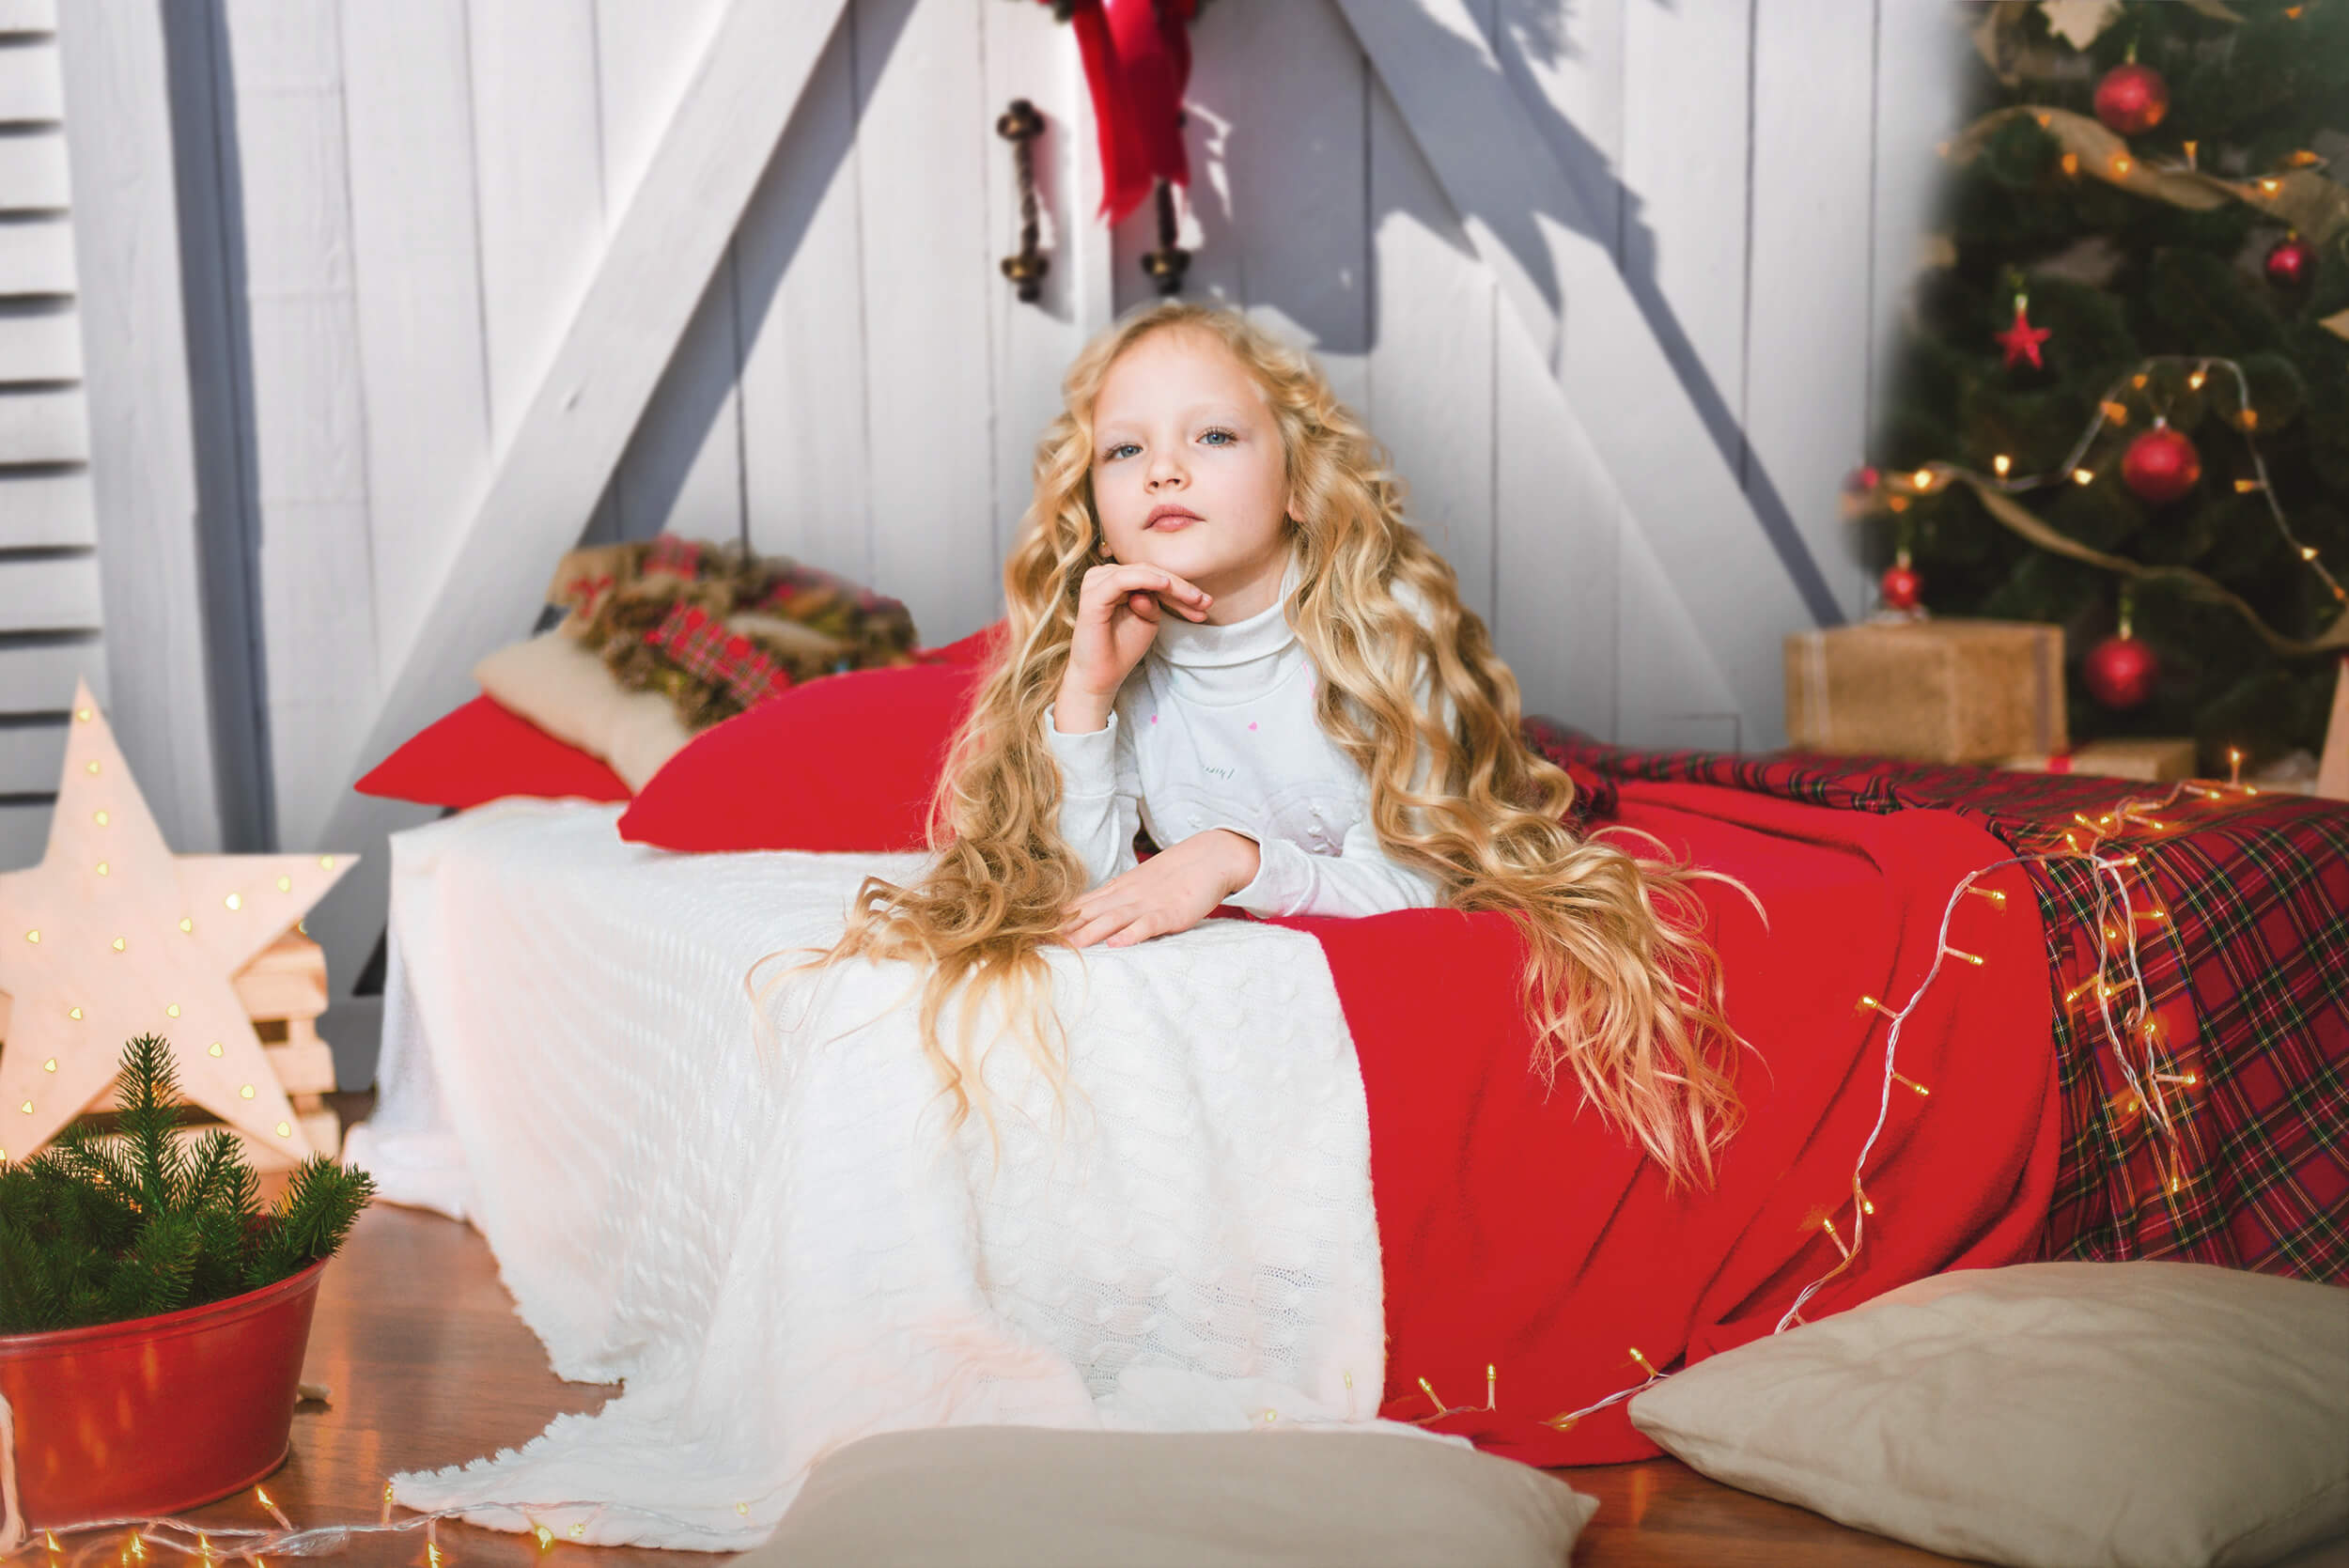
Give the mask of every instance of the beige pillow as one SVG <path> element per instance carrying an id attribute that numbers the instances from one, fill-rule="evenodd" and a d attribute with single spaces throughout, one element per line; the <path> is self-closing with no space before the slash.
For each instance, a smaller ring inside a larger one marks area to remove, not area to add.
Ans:
<path id="1" fill-rule="evenodd" d="M 1632 1423 L 1692 1467 L 1718 1480 L 1942 1553 L 2031 1568 L 2264 1564 L 2349 1528 L 2349 1290 L 2197 1265 L 2043 1263 L 1947 1274 L 1914 1282 L 1858 1309 L 1722 1354 L 1681 1373 L 1631 1401 Z"/>
<path id="2" fill-rule="evenodd" d="M 474 668 L 474 676 L 486 694 L 551 735 L 600 757 L 635 792 L 692 737 L 667 699 L 656 692 L 624 690 L 593 651 L 578 638 L 559 629 L 488 655 Z"/>
<path id="3" fill-rule="evenodd" d="M 737 1568 L 816 1568 L 832 1565 L 914 1568 L 1018 1564 L 1019 1568 L 1283 1568 L 1286 1566 L 1551 1568 L 1563 1564 L 1597 1502 L 1537 1470 L 1449 1444 L 1395 1435 L 1325 1432 L 1111 1433 L 1010 1426 L 955 1426 L 885 1434 L 851 1443 L 819 1462 L 768 1544 L 737 1560 Z"/>

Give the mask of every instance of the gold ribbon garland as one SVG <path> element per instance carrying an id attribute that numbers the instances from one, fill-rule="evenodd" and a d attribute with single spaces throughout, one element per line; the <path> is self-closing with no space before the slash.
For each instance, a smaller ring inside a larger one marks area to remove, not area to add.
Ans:
<path id="1" fill-rule="evenodd" d="M 1946 156 L 1959 164 L 1972 162 L 1999 129 L 2019 116 L 2032 116 L 2063 150 L 2066 173 L 2086 174 L 2133 193 L 2191 210 L 2209 210 L 2232 200 L 2253 207 L 2321 246 L 2349 228 L 2349 191 L 2312 166 L 2243 180 L 2225 179 L 2193 168 L 2157 166 L 2131 152 L 2125 140 L 2091 116 L 2060 108 L 2025 104 L 1996 110 L 1980 117 L 1946 146 Z"/>
<path id="2" fill-rule="evenodd" d="M 2225 605 L 2239 613 L 2279 657 L 2302 658 L 2349 650 L 2349 613 L 2337 614 L 2329 626 L 2313 640 L 2290 639 L 2271 629 L 2247 601 L 2204 574 L 2186 567 L 2150 565 L 2093 549 L 2055 530 L 1998 488 L 1998 482 L 1959 467 L 1937 463 L 1930 466 L 1963 482 L 2002 525 L 2041 548 L 2139 581 L 2162 580 L 2176 582 L 2195 597 Z"/>
<path id="3" fill-rule="evenodd" d="M 2006 458 L 1997 458 L 1998 476 L 1984 475 L 1957 463 L 1935 459 L 1911 472 L 1895 475 L 1846 515 L 1865 515 L 1880 506 L 1898 514 L 1916 497 L 1937 493 L 1952 477 L 1964 483 L 2002 525 L 2042 549 L 2139 581 L 2160 580 L 2179 583 L 2192 596 L 2234 609 L 2279 658 L 2308 658 L 2349 650 L 2349 609 L 2338 613 L 2312 641 L 2288 638 L 2271 629 L 2248 602 L 2204 574 L 2186 567 L 2151 565 L 2092 548 L 2054 529 L 2013 498 L 2014 492 L 2053 484 L 2067 476 L 2081 483 L 2093 473 L 2080 466 L 2101 430 L 2126 423 L 2126 409 L 2117 401 L 2129 387 L 2143 393 L 2152 372 L 2165 365 L 2194 364 L 2187 389 L 2199 391 L 2213 366 L 2228 372 L 2235 382 L 2241 413 L 2237 416 L 2257 478 L 2237 481 L 2237 491 L 2255 490 L 2263 495 L 2279 534 L 2340 602 L 2349 606 L 2349 592 L 2322 563 L 2315 549 L 2301 544 L 2276 501 L 2265 464 L 2250 436 L 2255 421 L 2248 382 L 2238 364 L 2223 357 L 2155 355 L 2115 380 L 2098 400 L 2098 411 L 2057 471 L 2025 476 L 2009 476 Z M 2156 405 L 2156 426 L 2167 409 Z"/>

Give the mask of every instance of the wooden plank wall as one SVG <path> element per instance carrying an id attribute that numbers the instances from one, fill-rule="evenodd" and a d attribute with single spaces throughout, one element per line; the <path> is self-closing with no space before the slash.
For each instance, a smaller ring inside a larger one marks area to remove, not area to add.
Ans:
<path id="1" fill-rule="evenodd" d="M 0 869 L 39 860 L 62 758 L 67 717 L 77 677 L 84 675 L 103 693 L 107 671 L 86 404 L 60 58 L 52 0 L 14 0 L 0 8 Z"/>
<path id="2" fill-rule="evenodd" d="M 381 685 L 410 648 L 474 494 L 551 353 L 717 19 L 721 0 L 195 0 L 221 11 L 216 89 L 242 249 L 259 626 L 279 842 L 309 846 L 349 778 Z M 1156 242 L 1148 212 L 1101 230 L 1092 128 L 1073 38 L 1030 0 L 852 0 L 649 409 L 582 536 L 729 536 L 845 572 L 906 599 L 929 642 L 957 638 L 998 613 L 1000 560 L 1025 505 L 1033 443 L 1058 401 L 1058 376 L 1085 336 L 1148 295 L 1139 257 Z M 1472 250 L 1401 117 L 1331 0 L 1219 0 L 1195 32 L 1185 242 L 1196 251 L 1190 293 L 1238 303 L 1307 345 L 1395 456 L 1421 522 L 1455 567 L 1535 709 L 1629 743 L 1764 746 L 1781 737 L 1745 729 L 1673 584 L 1707 563 L 1658 559 Z M 1960 33 L 1948 8 L 1876 0 L 1470 0 L 1473 16 L 1651 316 L 1719 408 L 1715 437 L 1754 490 L 1777 495 L 1849 613 L 1869 603 L 1834 491 L 1861 447 L 1867 398 L 1926 207 Z M 991 124 L 1013 95 L 1034 100 L 1049 120 L 1038 161 L 1051 272 L 1039 303 L 1019 305 L 996 269 L 1019 225 L 1009 150 Z M 0 221 L 0 291 L 45 266 L 40 225 Z M 11 344 L 58 340 L 55 324 L 0 311 L 0 376 L 13 375 Z M 52 388 L 0 428 L 60 429 Z M 49 557 L 0 564 L 0 613 L 11 569 L 68 572 Z"/>

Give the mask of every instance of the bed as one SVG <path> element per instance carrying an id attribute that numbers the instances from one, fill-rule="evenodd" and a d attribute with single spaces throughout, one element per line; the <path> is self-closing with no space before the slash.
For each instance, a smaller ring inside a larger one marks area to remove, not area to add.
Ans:
<path id="1" fill-rule="evenodd" d="M 2296 795 L 2136 784 L 2108 779 L 1836 757 L 1641 752 L 1606 745 L 1551 722 L 1533 720 L 1528 734 L 1552 759 L 1595 779 L 1701 783 L 1775 799 L 1877 815 L 1921 809 L 1949 811 L 1979 825 L 2015 855 L 2059 855 L 2029 870 L 2044 924 L 2054 934 L 2046 956 L 2061 1113 L 2061 1168 L 2037 1254 L 2047 1259 L 2177 1258 L 2337 1284 L 2349 1283 L 2349 804 Z M 2170 808 L 2136 818 L 2124 846 L 2166 920 L 2151 922 L 2144 981 L 2171 1034 L 2198 1063 L 2197 1083 L 2172 1087 L 2188 1134 L 2179 1161 L 2135 1106 L 2109 1050 L 2100 1050 L 2092 985 L 2099 958 L 2098 882 L 2084 861 L 2061 852 L 2086 844 L 2096 819 L 2130 800 L 2170 800 Z"/>
<path id="2" fill-rule="evenodd" d="M 527 1448 L 461 1470 L 400 1478 L 400 1498 L 515 1529 L 548 1521 L 585 1540 L 725 1548 L 764 1538 L 816 1457 L 865 1432 L 957 1420 L 1170 1429 L 1383 1421 L 1550 1466 L 1654 1453 L 1621 1402 L 1656 1373 L 1943 1270 L 2047 1257 L 2182 1256 L 2340 1281 L 2344 999 L 2349 868 L 2349 812 L 2302 801 L 2201 801 L 2143 855 L 2172 920 L 2148 944 L 2147 987 L 2192 1054 L 2194 1084 L 2167 1086 L 2185 1138 L 2152 1135 L 2077 997 L 2094 964 L 2095 880 L 2067 862 L 2030 862 L 2073 817 L 2109 810 L 2122 786 L 1933 769 L 1622 752 L 1537 722 L 1529 733 L 1593 785 L 1601 815 L 1747 883 L 1768 918 L 1724 886 L 1705 890 L 1710 933 L 1726 962 L 1748 1119 L 1713 1190 L 1679 1193 L 1569 1092 L 1540 1093 L 1509 981 L 1517 950 L 1500 917 L 1419 909 L 1365 921 L 1225 919 L 1122 953 L 1054 957 L 1095 1141 L 1065 1166 L 1044 1088 L 1007 1065 L 1009 1157 L 1000 1168 L 977 1125 L 945 1138 L 893 1008 L 905 978 L 869 966 L 792 1006 L 751 997 L 744 972 L 775 948 L 825 939 L 864 876 L 910 877 L 920 856 L 662 854 L 618 841 L 613 806 L 513 800 L 469 812 L 396 840 L 389 997 L 378 1111 L 350 1142 L 389 1199 L 436 1207 L 478 1225 L 558 1373 L 630 1385 L 599 1417 L 563 1419 Z M 1907 1007 L 1894 1060 L 1887 1015 Z"/>

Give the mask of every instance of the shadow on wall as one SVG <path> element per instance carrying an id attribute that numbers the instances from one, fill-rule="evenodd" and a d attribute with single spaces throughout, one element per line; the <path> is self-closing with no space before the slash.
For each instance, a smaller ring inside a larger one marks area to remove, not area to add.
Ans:
<path id="1" fill-rule="evenodd" d="M 851 159 L 867 108 L 864 93 L 851 93 L 849 116 L 838 118 L 795 113 L 753 187 L 749 205 L 698 309 L 709 308 L 708 296 L 726 289 L 738 366 L 745 345 L 755 341 L 826 192 Z M 631 439 L 622 461 L 630 473 L 630 505 L 623 513 L 609 486 L 580 542 L 587 545 L 680 530 L 677 505 L 713 422 L 726 413 L 732 382 L 714 378 L 678 378 L 664 374 L 654 402 L 681 397 L 661 415 L 692 438 L 654 444 Z M 863 8 L 846 6 L 815 74 L 838 70 L 853 83 L 879 78 L 910 15 L 906 6 Z M 1039 306 L 1066 321 L 1070 309 L 1065 268 L 1048 275 Z M 1037 162 L 1039 205 L 1048 212 L 1059 211 L 1048 159 Z M 744 231 L 761 237 L 754 248 L 740 243 Z"/>
<path id="2" fill-rule="evenodd" d="M 259 528 L 252 478 L 257 464 L 241 179 L 234 122 L 225 106 L 235 101 L 221 0 L 177 0 L 161 8 L 166 54 L 197 494 L 200 585 L 224 852 L 262 852 L 277 847 L 258 586 Z"/>
<path id="3" fill-rule="evenodd" d="M 1396 4 L 1379 11 L 1381 23 L 1408 33 L 1397 54 L 1425 63 L 1427 75 L 1449 84 L 1474 84 L 1446 90 L 1514 102 L 1557 162 L 1563 181 L 1513 181 L 1487 187 L 1525 201 L 1460 205 L 1465 193 L 1447 187 L 1451 211 L 1426 215 L 1388 200 L 1366 213 L 1373 233 L 1389 211 L 1403 210 L 1438 235 L 1449 231 L 1455 213 L 1460 225 L 1481 225 L 1506 248 L 1552 309 L 1566 317 L 1567 302 L 1543 236 L 1543 224 L 1584 237 L 1612 256 L 1652 334 L 1730 471 L 1738 476 L 1775 553 L 1820 625 L 1841 625 L 1845 618 L 1777 482 L 1750 443 L 1732 400 L 1707 369 L 1687 328 L 1665 296 L 1657 277 L 1658 242 L 1638 192 L 1622 180 L 1607 154 L 1561 112 L 1531 73 L 1528 58 L 1548 65 L 1576 55 L 1566 7 L 1556 0 L 1498 0 L 1494 25 L 1515 39 L 1517 48 L 1478 48 L 1414 4 Z M 1325 349 L 1352 354 L 1369 350 L 1364 320 L 1280 297 L 1277 287 L 1259 298 L 1252 287 L 1249 303 L 1283 308 Z M 1208 249 L 1233 234 L 1235 221 L 1227 197 L 1210 179 L 1193 178 L 1188 199 Z M 1226 166 L 1244 164 L 1226 131 L 1221 150 Z M 1545 190 L 1556 198 L 1536 204 Z"/>

